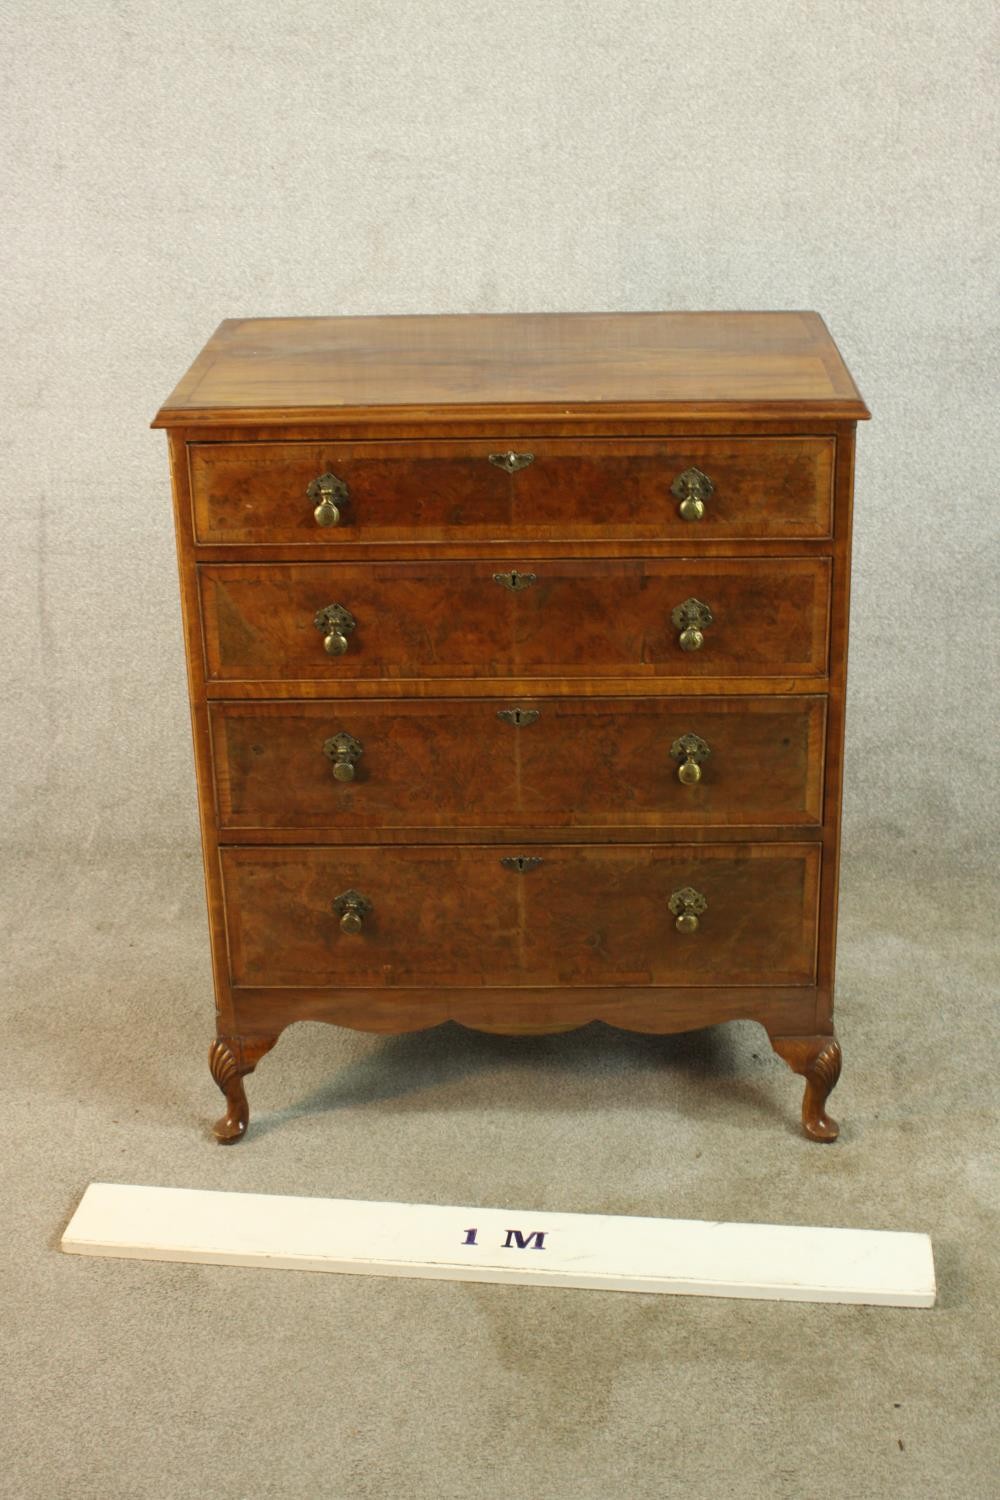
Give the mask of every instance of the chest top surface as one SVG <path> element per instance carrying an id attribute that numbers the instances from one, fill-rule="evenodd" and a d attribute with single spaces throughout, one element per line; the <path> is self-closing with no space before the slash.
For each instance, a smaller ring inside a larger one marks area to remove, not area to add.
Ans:
<path id="1" fill-rule="evenodd" d="M 601 405 L 628 414 L 684 419 L 732 414 L 747 418 L 811 417 L 854 421 L 869 417 L 866 407 L 822 319 L 815 312 L 663 312 L 325 317 L 227 320 L 221 324 L 157 414 L 154 427 L 265 421 L 343 419 L 346 414 L 377 409 L 414 416 L 433 407 L 436 414 L 512 418 L 529 409 L 569 416 Z"/>

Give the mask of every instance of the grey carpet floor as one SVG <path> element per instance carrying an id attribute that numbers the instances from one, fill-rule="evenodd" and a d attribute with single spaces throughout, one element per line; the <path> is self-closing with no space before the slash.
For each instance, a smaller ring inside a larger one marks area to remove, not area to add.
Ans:
<path id="1" fill-rule="evenodd" d="M 518 1041 L 452 1028 L 385 1039 L 316 1026 L 292 1027 L 250 1081 L 252 1132 L 238 1148 L 217 1148 L 207 1130 L 220 1102 L 204 1063 L 211 1008 L 198 857 L 150 850 L 137 857 L 4 864 L 4 1401 L 0 1494 L 18 1499 L 328 1500 L 651 1497 L 925 1497 L 985 1500 L 1000 1493 L 997 1411 L 996 902 L 984 884 L 949 873 L 847 861 L 843 882 L 838 1022 L 847 1060 L 833 1111 L 844 1123 L 836 1146 L 813 1146 L 797 1133 L 800 1084 L 771 1053 L 761 1030 L 748 1022 L 660 1040 L 594 1026 L 566 1036 Z M 58 1237 L 89 1180 L 417 1201 L 925 1230 L 934 1236 L 941 1300 L 929 1311 L 657 1297 L 63 1257 Z"/>

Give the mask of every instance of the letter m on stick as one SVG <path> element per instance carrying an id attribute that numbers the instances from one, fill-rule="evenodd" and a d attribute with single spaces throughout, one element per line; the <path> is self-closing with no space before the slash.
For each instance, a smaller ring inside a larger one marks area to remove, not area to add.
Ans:
<path id="1" fill-rule="evenodd" d="M 516 1248 L 522 1250 L 528 1248 L 541 1250 L 545 1248 L 544 1244 L 545 1232 L 537 1231 L 525 1234 L 516 1229 L 508 1229 L 506 1233 L 506 1237 L 502 1248 Z"/>

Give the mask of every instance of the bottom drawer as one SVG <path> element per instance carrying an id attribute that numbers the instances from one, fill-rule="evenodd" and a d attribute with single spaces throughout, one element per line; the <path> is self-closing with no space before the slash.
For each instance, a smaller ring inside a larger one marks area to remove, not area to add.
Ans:
<path id="1" fill-rule="evenodd" d="M 251 987 L 472 987 L 810 984 L 814 978 L 821 846 L 784 844 L 702 845 L 523 846 L 403 847 L 230 847 L 220 850 L 233 984 Z"/>

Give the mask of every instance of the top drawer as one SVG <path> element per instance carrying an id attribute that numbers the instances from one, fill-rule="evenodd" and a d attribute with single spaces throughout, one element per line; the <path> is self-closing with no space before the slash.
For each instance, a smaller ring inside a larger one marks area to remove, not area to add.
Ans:
<path id="1" fill-rule="evenodd" d="M 831 437 L 683 438 L 669 439 L 523 439 L 363 443 L 198 443 L 188 446 L 196 541 L 204 544 L 271 545 L 478 541 L 591 541 L 820 539 L 830 536 L 835 439 Z"/>

